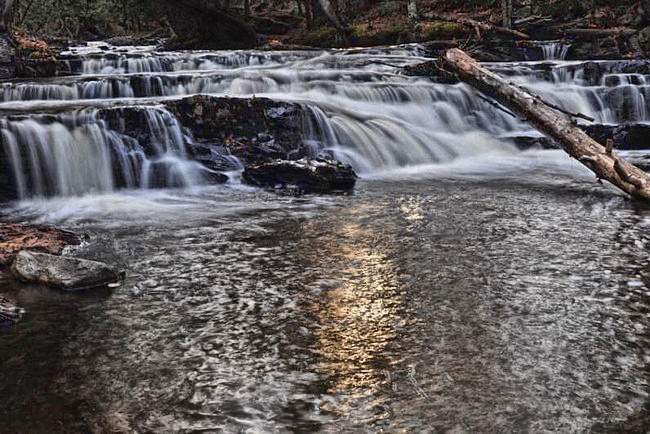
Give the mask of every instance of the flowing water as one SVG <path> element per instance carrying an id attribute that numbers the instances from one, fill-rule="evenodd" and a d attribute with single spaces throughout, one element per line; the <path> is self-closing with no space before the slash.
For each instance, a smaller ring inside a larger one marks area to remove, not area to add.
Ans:
<path id="1" fill-rule="evenodd" d="M 419 46 L 326 52 L 153 53 L 151 48 L 99 54 L 97 46 L 75 51 L 84 58 L 77 77 L 5 84 L 0 127 L 6 169 L 21 200 L 3 206 L 3 220 L 53 224 L 90 235 L 88 242 L 70 254 L 121 265 L 128 273 L 121 287 L 77 295 L 0 280 L 0 290 L 28 311 L 17 326 L 0 330 L 0 412 L 2 432 L 396 432 L 608 432 L 647 427 L 650 389 L 648 211 L 627 201 L 612 188 L 598 184 L 586 170 L 559 151 L 518 151 L 509 138 L 534 133 L 521 121 L 493 107 L 464 85 L 440 84 L 398 74 L 395 67 L 424 60 Z M 205 169 L 190 160 L 185 152 L 195 139 L 157 101 L 200 92 L 219 95 L 268 97 L 299 102 L 304 108 L 304 140 L 315 153 L 326 153 L 351 163 L 362 176 L 354 195 L 282 197 L 240 185 L 235 174 L 226 186 L 206 186 Z M 602 62 L 597 70 L 578 62 L 489 65 L 535 92 L 606 123 L 647 122 L 647 74 L 620 63 Z M 135 106 L 145 114 L 148 144 L 106 121 L 102 113 L 120 106 Z"/>

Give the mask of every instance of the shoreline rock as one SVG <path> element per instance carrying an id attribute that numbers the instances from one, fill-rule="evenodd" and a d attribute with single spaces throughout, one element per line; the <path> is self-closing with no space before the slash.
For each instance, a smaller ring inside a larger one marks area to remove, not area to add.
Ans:
<path id="1" fill-rule="evenodd" d="M 33 252 L 21 251 L 15 258 L 11 268 L 12 274 L 23 282 L 39 284 L 66 290 L 76 290 L 89 289 L 106 286 L 119 282 L 124 275 L 116 269 L 100 262 Z"/>
<path id="2" fill-rule="evenodd" d="M 42 227 L 10 223 L 6 224 L 0 223 L 0 269 L 9 267 L 18 253 L 24 250 L 33 251 L 51 254 L 60 254 L 68 246 L 81 244 L 83 238 L 73 233 L 52 227 Z"/>

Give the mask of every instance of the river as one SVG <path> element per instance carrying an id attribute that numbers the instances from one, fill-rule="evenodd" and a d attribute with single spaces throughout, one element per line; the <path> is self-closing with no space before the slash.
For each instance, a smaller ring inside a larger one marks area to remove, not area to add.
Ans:
<path id="1" fill-rule="evenodd" d="M 73 254 L 118 265 L 128 272 L 118 288 L 76 294 L 2 281 L 0 293 L 8 294 L 28 312 L 17 326 L 0 329 L 0 415 L 2 432 L 470 432 L 600 432 L 620 430 L 647 416 L 650 371 L 648 269 L 650 212 L 622 197 L 614 188 L 601 185 L 578 163 L 555 150 L 517 150 L 507 137 L 531 130 L 507 114 L 491 109 L 462 85 L 435 84 L 394 74 L 386 63 L 408 64 L 423 59 L 416 46 L 395 52 L 345 52 L 255 56 L 240 53 L 241 63 L 221 61 L 214 53 L 175 54 L 173 70 L 152 72 L 166 55 L 121 64 L 162 80 L 183 76 L 239 77 L 239 83 L 265 83 L 259 94 L 309 103 L 317 121 L 305 125 L 305 141 L 352 164 L 362 176 L 353 195 L 284 197 L 241 185 L 235 177 L 228 185 L 208 186 L 191 178 L 180 188 L 118 190 L 106 182 L 111 176 L 87 168 L 68 178 L 55 174 L 64 167 L 73 172 L 79 167 L 53 162 L 51 179 L 24 172 L 22 198 L 2 207 L 2 219 L 56 225 L 90 236 Z M 613 70 L 600 83 L 585 83 L 579 68 L 563 61 L 546 79 L 535 76 L 536 66 L 520 64 L 513 79 L 559 100 L 568 93 L 572 105 L 604 122 L 645 121 L 644 103 L 605 97 L 620 90 L 644 98 L 644 77 Z M 69 116 L 68 101 L 76 105 L 155 104 L 155 99 L 187 94 L 186 89 L 174 95 L 138 96 L 130 93 L 69 101 L 54 92 L 47 100 L 14 96 L 0 105 L 8 114 L 3 123 L 5 142 L 36 150 L 24 158 L 40 157 L 37 137 L 72 137 L 91 146 L 111 146 L 111 141 L 93 142 L 78 129 L 85 122 L 33 117 L 32 112 L 56 108 L 57 116 Z M 89 77 L 101 82 L 128 71 L 102 57 L 86 61 L 82 77 L 24 86 L 61 88 Z M 211 92 L 235 94 L 232 79 L 227 89 Z M 172 150 L 177 161 L 185 163 L 182 153 Z M 102 160 L 88 158 L 91 168 Z"/>

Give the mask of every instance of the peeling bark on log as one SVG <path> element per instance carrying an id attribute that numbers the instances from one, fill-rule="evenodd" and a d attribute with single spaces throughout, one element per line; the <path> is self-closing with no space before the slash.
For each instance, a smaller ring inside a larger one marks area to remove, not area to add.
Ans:
<path id="1" fill-rule="evenodd" d="M 522 32 L 515 30 L 490 24 L 459 16 L 452 16 L 437 14 L 433 14 L 426 14 L 426 18 L 444 21 L 455 22 L 475 29 L 480 39 L 481 36 L 480 31 L 494 31 L 516 37 L 522 39 L 530 39 L 530 36 Z"/>
<path id="2" fill-rule="evenodd" d="M 471 85 L 480 91 L 497 100 L 512 110 L 521 114 L 540 131 L 556 140 L 566 152 L 592 170 L 599 179 L 607 180 L 633 197 L 650 203 L 650 177 L 642 170 L 615 155 L 611 150 L 599 144 L 572 122 L 571 117 L 552 108 L 524 89 L 508 82 L 498 75 L 485 69 L 477 62 L 460 49 L 449 49 L 438 59 L 438 66 L 457 75 L 459 79 Z"/>

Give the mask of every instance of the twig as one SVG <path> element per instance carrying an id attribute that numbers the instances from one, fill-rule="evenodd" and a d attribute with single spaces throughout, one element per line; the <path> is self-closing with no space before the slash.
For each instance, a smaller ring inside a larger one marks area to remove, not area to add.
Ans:
<path id="1" fill-rule="evenodd" d="M 492 106 L 500 110 L 516 119 L 518 119 L 516 115 L 510 111 L 508 110 L 500 104 L 499 104 L 495 101 L 483 96 L 479 93 L 480 94 L 477 94 L 480 99 L 486 102 Z"/>
<path id="2" fill-rule="evenodd" d="M 542 98 L 538 95 L 534 95 L 535 98 L 544 104 L 556 110 L 568 115 L 572 117 L 579 118 L 592 122 L 596 121 L 593 117 L 577 112 L 571 112 L 561 107 L 547 101 Z"/>
<path id="3" fill-rule="evenodd" d="M 392 67 L 395 68 L 403 68 L 403 66 L 399 65 L 391 64 L 386 62 L 378 61 L 370 61 L 365 65 L 376 64 Z"/>

